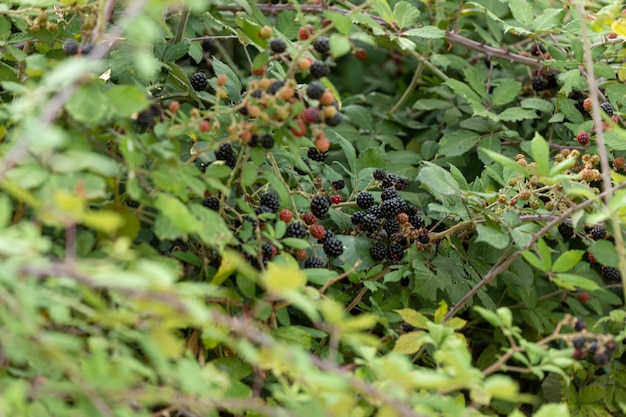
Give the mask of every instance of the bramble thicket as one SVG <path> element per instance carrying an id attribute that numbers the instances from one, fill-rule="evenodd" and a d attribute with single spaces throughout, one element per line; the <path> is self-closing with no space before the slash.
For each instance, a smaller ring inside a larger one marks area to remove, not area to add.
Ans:
<path id="1" fill-rule="evenodd" d="M 625 309 L 626 135 L 623 114 L 626 104 L 626 10 L 621 1 L 427 0 L 330 0 L 253 2 L 244 0 L 7 0 L 0 9 L 0 416 L 198 417 L 203 416 L 320 416 L 380 417 L 479 416 L 626 416 L 626 313 Z"/>

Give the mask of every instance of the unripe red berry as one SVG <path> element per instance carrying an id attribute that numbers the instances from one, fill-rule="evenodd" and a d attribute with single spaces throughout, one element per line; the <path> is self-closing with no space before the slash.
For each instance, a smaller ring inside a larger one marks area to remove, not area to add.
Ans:
<path id="1" fill-rule="evenodd" d="M 314 141 L 315 146 L 319 152 L 327 152 L 330 146 L 330 142 L 326 136 L 321 135 L 316 138 L 315 143 Z"/>
<path id="2" fill-rule="evenodd" d="M 216 85 L 219 87 L 221 87 L 225 85 L 228 79 L 226 74 L 221 74 L 217 77 L 216 81 Z"/>
<path id="3" fill-rule="evenodd" d="M 363 61 L 367 59 L 368 55 L 367 51 L 365 49 L 361 48 L 355 48 L 353 52 L 353 53 L 357 60 Z"/>
<path id="4" fill-rule="evenodd" d="M 297 125 L 297 127 L 291 127 L 291 131 L 294 136 L 297 137 L 303 137 L 306 133 L 306 126 L 304 122 L 300 119 L 299 118 L 294 121 Z"/>
<path id="5" fill-rule="evenodd" d="M 325 227 L 320 224 L 315 224 L 311 226 L 310 231 L 311 236 L 316 239 L 322 239 L 325 237 L 326 233 L 324 228 Z"/>
<path id="6" fill-rule="evenodd" d="M 252 74 L 258 76 L 262 76 L 265 74 L 266 70 L 267 69 L 263 66 L 264 67 L 256 68 L 252 69 Z"/>
<path id="7" fill-rule="evenodd" d="M 313 61 L 310 57 L 306 57 L 298 61 L 298 67 L 301 71 L 305 71 L 309 69 L 310 68 Z"/>
<path id="8" fill-rule="evenodd" d="M 305 224 L 307 225 L 311 225 L 317 223 L 317 219 L 316 216 L 309 212 L 305 213 L 301 216 L 301 217 Z"/>
<path id="9" fill-rule="evenodd" d="M 168 106 L 168 110 L 173 114 L 177 113 L 180 108 L 180 103 L 177 101 L 171 101 Z"/>
<path id="10" fill-rule="evenodd" d="M 320 114 L 319 110 L 317 108 L 313 107 L 308 107 L 303 111 L 302 116 L 302 120 L 306 123 L 308 124 L 315 123 L 319 120 Z"/>
<path id="11" fill-rule="evenodd" d="M 288 209 L 282 209 L 279 213 L 279 217 L 283 222 L 288 223 L 292 220 L 293 217 L 293 213 Z"/>
<path id="12" fill-rule="evenodd" d="M 577 142 L 582 146 L 588 146 L 590 142 L 590 137 L 588 133 L 583 131 L 583 132 L 578 133 L 576 137 Z"/>
<path id="13" fill-rule="evenodd" d="M 338 194 L 334 194 L 336 195 L 331 196 L 331 202 L 334 204 L 338 204 L 342 202 L 343 200 L 342 196 Z"/>
<path id="14" fill-rule="evenodd" d="M 207 121 L 204 120 L 200 122 L 198 128 L 200 132 L 206 132 L 210 130 L 210 123 Z"/>
<path id="15" fill-rule="evenodd" d="M 334 97 L 331 91 L 330 90 L 326 90 L 323 94 L 321 98 L 319 100 L 320 104 L 327 106 L 332 105 L 334 101 Z"/>
<path id="16" fill-rule="evenodd" d="M 581 303 L 585 303 L 589 301 L 590 297 L 590 296 L 588 293 L 584 292 L 578 294 L 578 299 Z"/>
<path id="17" fill-rule="evenodd" d="M 307 252 L 305 249 L 297 249 L 294 251 L 294 255 L 296 259 L 300 260 L 304 260 L 308 257 Z"/>
<path id="18" fill-rule="evenodd" d="M 592 108 L 592 102 L 590 98 L 585 98 L 584 102 L 583 103 L 583 107 L 585 111 L 590 112 L 591 112 Z"/>

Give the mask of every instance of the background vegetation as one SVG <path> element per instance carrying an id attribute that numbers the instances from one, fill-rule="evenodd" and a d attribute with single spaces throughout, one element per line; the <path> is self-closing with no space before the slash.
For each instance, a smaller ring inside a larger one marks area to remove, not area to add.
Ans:
<path id="1" fill-rule="evenodd" d="M 626 135 L 621 114 L 626 105 L 625 22 L 620 1 L 443 1 L 391 0 L 267 3 L 245 1 L 79 0 L 8 0 L 0 7 L 0 416 L 413 416 L 626 416 L 626 318 L 622 277 L 626 270 L 624 239 Z"/>

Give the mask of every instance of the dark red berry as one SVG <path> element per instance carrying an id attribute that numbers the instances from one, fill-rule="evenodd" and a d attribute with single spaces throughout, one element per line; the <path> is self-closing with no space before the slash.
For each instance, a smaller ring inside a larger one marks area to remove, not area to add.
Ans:
<path id="1" fill-rule="evenodd" d="M 306 225 L 311 225 L 317 223 L 317 219 L 315 215 L 309 212 L 302 214 L 301 218 Z"/>
<path id="2" fill-rule="evenodd" d="M 292 220 L 293 216 L 293 213 L 288 209 L 282 209 L 279 214 L 279 217 L 283 222 L 288 223 Z"/>
<path id="3" fill-rule="evenodd" d="M 590 135 L 586 132 L 581 132 L 577 134 L 576 139 L 580 146 L 588 146 L 590 142 Z"/>
<path id="4" fill-rule="evenodd" d="M 331 202 L 334 204 L 338 204 L 342 202 L 343 200 L 341 195 L 337 194 L 336 194 L 332 196 L 331 197 Z"/>
<path id="5" fill-rule="evenodd" d="M 318 239 L 324 239 L 326 232 L 324 228 L 325 227 L 320 224 L 315 224 L 310 227 L 310 233 L 313 238 Z"/>
<path id="6" fill-rule="evenodd" d="M 591 296 L 587 293 L 583 292 L 578 294 L 578 299 L 581 303 L 585 303 L 589 301 L 590 297 Z"/>

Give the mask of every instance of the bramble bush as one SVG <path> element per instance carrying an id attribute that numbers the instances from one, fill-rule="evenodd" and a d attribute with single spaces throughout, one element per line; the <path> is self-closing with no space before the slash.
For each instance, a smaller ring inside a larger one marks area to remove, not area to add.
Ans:
<path id="1" fill-rule="evenodd" d="M 626 268 L 623 227 L 626 222 L 626 136 L 622 114 L 626 106 L 626 19 L 621 2 L 482 0 L 466 2 L 395 0 L 285 2 L 113 0 L 7 0 L 0 5 L 0 416 L 404 416 L 626 416 L 626 317 L 623 278 Z"/>

